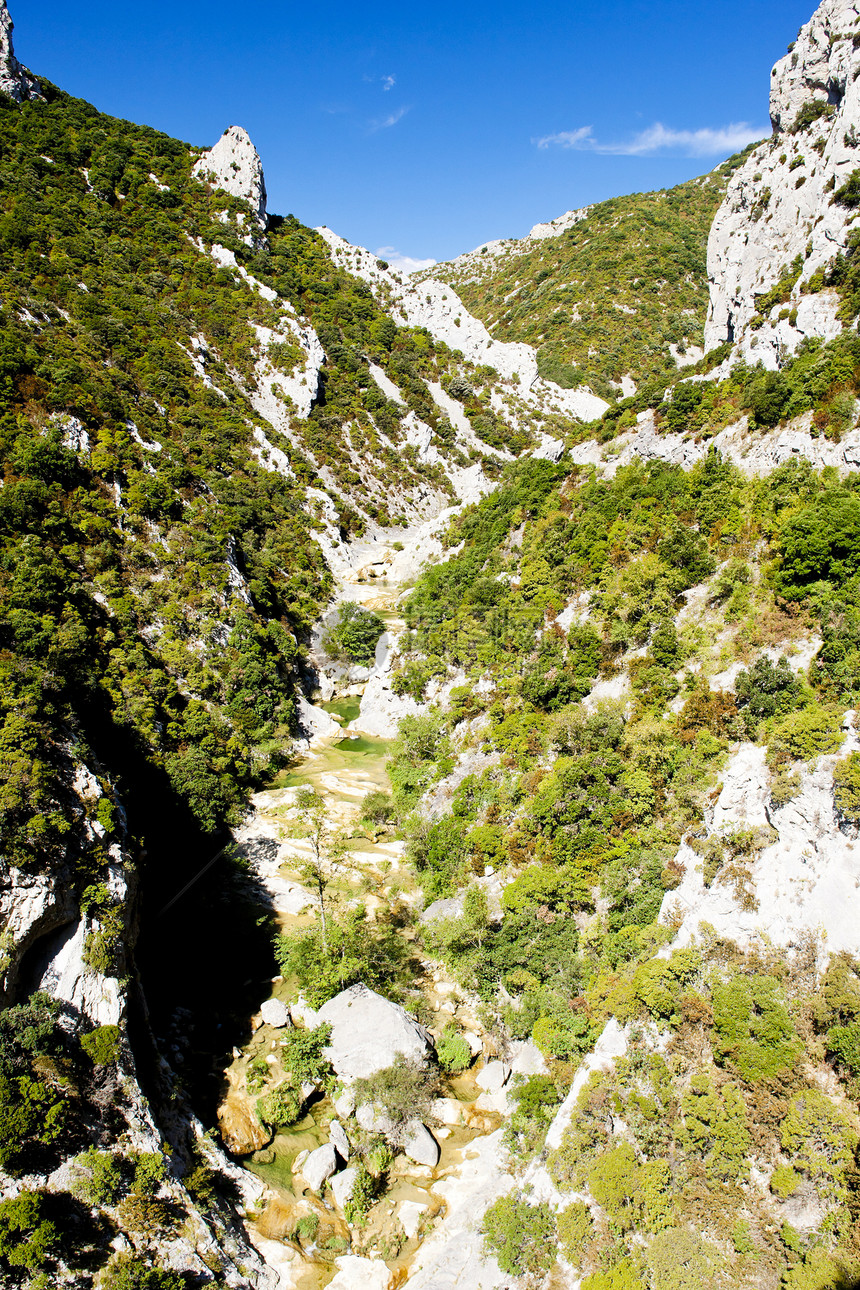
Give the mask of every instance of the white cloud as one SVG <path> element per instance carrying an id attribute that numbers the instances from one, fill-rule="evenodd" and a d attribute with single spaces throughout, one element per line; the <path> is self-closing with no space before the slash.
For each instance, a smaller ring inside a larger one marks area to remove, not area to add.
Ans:
<path id="1" fill-rule="evenodd" d="M 368 127 L 370 132 L 374 132 L 392 127 L 398 123 L 410 110 L 410 106 L 402 106 L 385 117 L 375 119 L 370 122 Z"/>
<path id="2" fill-rule="evenodd" d="M 383 92 L 386 92 L 392 89 L 396 82 L 396 78 L 393 74 L 381 77 Z"/>
<path id="3" fill-rule="evenodd" d="M 732 123 L 719 129 L 705 128 L 694 130 L 673 130 L 658 122 L 625 141 L 604 143 L 594 138 L 593 127 L 587 126 L 542 137 L 534 140 L 537 147 L 543 149 L 558 147 L 609 155 L 642 156 L 667 151 L 676 151 L 691 157 L 705 157 L 736 152 L 765 137 L 770 132 L 768 128 L 755 128 L 744 122 Z"/>
<path id="4" fill-rule="evenodd" d="M 397 272 L 408 274 L 432 267 L 438 262 L 432 258 L 420 259 L 400 254 L 393 246 L 384 246 L 377 249 L 375 253 L 377 257 L 386 261 L 391 269 Z"/>

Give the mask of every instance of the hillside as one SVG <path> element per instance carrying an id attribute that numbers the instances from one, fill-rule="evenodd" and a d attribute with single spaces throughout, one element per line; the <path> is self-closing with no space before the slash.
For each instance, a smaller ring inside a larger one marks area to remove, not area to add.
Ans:
<path id="1" fill-rule="evenodd" d="M 101 113 L 22 67 L 0 0 L 0 921 L 0 1284 L 102 1290 L 539 1290 L 846 1290 L 860 1283 L 860 850 L 860 280 L 858 276 L 860 19 L 850 0 L 825 0 L 771 76 L 772 138 L 679 189 L 613 199 L 409 279 L 332 231 L 268 212 L 262 161 L 240 126 L 205 150 Z"/>
<path id="2" fill-rule="evenodd" d="M 470 311 L 483 320 L 498 340 L 527 342 L 537 349 L 540 374 L 567 386 L 587 384 L 606 399 L 633 392 L 641 385 L 667 384 L 685 363 L 696 362 L 702 353 L 708 298 L 706 253 L 709 231 L 731 175 L 741 159 L 736 157 L 709 174 L 669 190 L 615 198 L 556 221 L 564 229 L 556 235 L 553 225 L 538 226 L 538 233 L 527 238 L 493 243 L 425 273 L 453 285 Z"/>

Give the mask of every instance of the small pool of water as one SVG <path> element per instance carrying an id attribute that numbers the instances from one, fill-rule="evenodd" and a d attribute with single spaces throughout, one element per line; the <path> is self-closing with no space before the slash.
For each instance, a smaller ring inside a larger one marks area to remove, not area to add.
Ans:
<path id="1" fill-rule="evenodd" d="M 350 695 L 319 704 L 322 709 L 342 721 L 345 726 L 359 716 L 361 701 L 361 695 Z"/>
<path id="2" fill-rule="evenodd" d="M 387 756 L 387 742 L 366 735 L 348 735 L 335 743 L 334 747 L 339 751 L 351 754 L 359 754 L 379 756 Z"/>

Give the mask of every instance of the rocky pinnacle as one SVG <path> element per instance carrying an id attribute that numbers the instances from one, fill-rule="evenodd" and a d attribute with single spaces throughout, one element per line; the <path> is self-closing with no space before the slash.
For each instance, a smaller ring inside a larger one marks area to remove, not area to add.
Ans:
<path id="1" fill-rule="evenodd" d="M 230 126 L 214 146 L 201 155 L 191 171 L 197 178 L 248 202 L 252 210 L 255 222 L 261 230 L 265 230 L 267 218 L 266 207 L 267 198 L 262 165 L 258 154 L 247 132 L 240 126 Z"/>
<path id="2" fill-rule="evenodd" d="M 18 103 L 39 95 L 38 82 L 18 61 L 14 53 L 12 38 L 13 23 L 9 14 L 6 0 L 0 0 L 0 92 L 11 98 Z"/>

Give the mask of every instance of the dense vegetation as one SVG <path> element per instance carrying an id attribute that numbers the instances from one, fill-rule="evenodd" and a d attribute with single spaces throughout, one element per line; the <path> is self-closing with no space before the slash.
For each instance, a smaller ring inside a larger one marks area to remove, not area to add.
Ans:
<path id="1" fill-rule="evenodd" d="M 765 1276 L 765 1284 L 832 1286 L 855 1269 L 855 1026 L 856 965 L 838 958 L 821 981 L 811 946 L 791 964 L 766 950 L 746 955 L 715 941 L 657 959 L 673 932 L 656 917 L 681 876 L 674 859 L 683 836 L 700 855 L 706 885 L 727 884 L 741 904 L 754 900 L 751 865 L 776 832 L 703 829 L 703 812 L 732 741 L 750 737 L 767 745 L 773 814 L 798 794 L 803 763 L 840 750 L 842 714 L 859 692 L 860 481 L 792 462 L 762 480 L 750 479 L 713 451 L 690 472 L 659 462 L 627 466 L 606 480 L 562 462 L 522 461 L 506 469 L 497 492 L 456 519 L 447 538 L 457 554 L 424 572 L 407 604 L 409 666 L 464 669 L 467 680 L 452 696 L 452 709 L 404 719 L 391 770 L 395 807 L 410 838 L 410 853 L 428 900 L 466 890 L 462 913 L 429 924 L 424 944 L 485 1001 L 485 1024 L 516 1038 L 532 1037 L 550 1061 L 551 1076 L 522 1084 L 506 1136 L 516 1163 L 539 1157 L 550 1118 L 579 1061 L 611 1017 L 634 1028 L 629 1055 L 583 1091 L 571 1128 L 547 1166 L 560 1189 L 587 1189 L 600 1206 L 598 1221 L 577 1200 L 557 1217 L 546 1207 L 506 1199 L 488 1214 L 485 1239 L 508 1273 L 536 1277 L 547 1268 L 547 1240 L 587 1275 L 589 1290 L 676 1285 L 678 1266 L 689 1267 L 690 1288 Z M 761 653 L 816 627 L 824 641 L 805 676 Z M 473 773 L 458 776 L 447 811 L 430 823 L 414 810 L 423 793 L 480 753 Z M 802 1232 L 772 1216 L 795 1195 L 818 1195 L 829 1218 Z M 858 815 L 856 753 L 836 764 L 837 804 L 848 820 Z M 771 1177 L 769 1198 L 756 1209 L 749 1192 L 750 1161 Z M 619 681 L 622 697 L 582 704 L 598 676 Z M 492 913 L 483 874 L 502 871 L 501 918 Z M 744 664 L 731 690 L 707 683 L 733 657 Z M 705 607 L 710 627 L 679 615 L 688 591 Z M 835 1102 L 819 1090 L 828 1067 L 842 1083 Z M 731 645 L 714 646 L 718 623 Z M 611 1128 L 616 1114 L 628 1128 L 621 1136 Z"/>
<path id="2" fill-rule="evenodd" d="M 471 254 L 465 262 L 433 267 L 432 274 L 454 285 L 467 308 L 490 327 L 496 340 L 528 342 L 537 349 L 540 374 L 568 388 L 584 383 L 606 398 L 614 398 L 623 375 L 648 388 L 677 374 L 671 346 L 681 355 L 694 346 L 701 346 L 708 298 L 706 258 L 707 235 L 730 174 L 742 157 L 727 162 L 709 175 L 665 191 L 615 198 L 589 208 L 584 218 L 555 238 L 513 243 L 500 254 Z"/>

